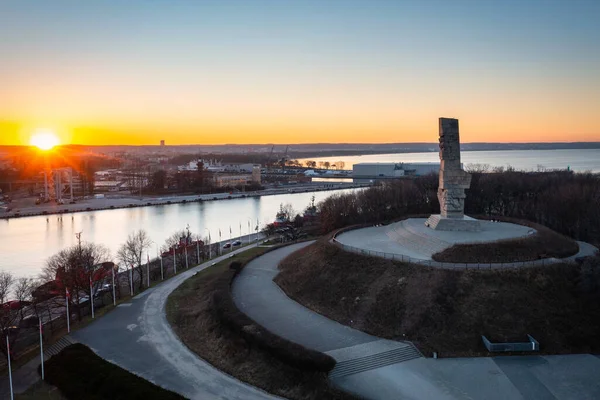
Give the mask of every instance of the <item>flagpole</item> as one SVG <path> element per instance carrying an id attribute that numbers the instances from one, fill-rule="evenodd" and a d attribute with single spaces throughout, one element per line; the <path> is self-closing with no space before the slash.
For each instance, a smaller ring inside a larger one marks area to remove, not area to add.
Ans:
<path id="1" fill-rule="evenodd" d="M 66 310 L 67 328 L 69 334 L 70 332 L 70 323 L 69 304 L 69 298 L 70 296 L 67 288 L 65 288 L 65 293 L 66 293 L 65 297 L 66 303 Z"/>
<path id="2" fill-rule="evenodd" d="M 117 306 L 116 305 L 116 301 L 115 286 L 115 277 L 114 266 L 113 264 L 112 271 L 112 283 L 113 301 L 113 305 Z"/>
<path id="3" fill-rule="evenodd" d="M 133 284 L 133 265 L 130 265 L 130 294 L 132 297 L 134 293 Z"/>
<path id="4" fill-rule="evenodd" d="M 10 395 L 10 400 L 14 400 L 13 388 L 12 379 L 12 373 L 11 364 L 10 353 L 9 338 L 7 334 L 6 339 L 7 351 L 8 363 L 9 375 Z"/>
<path id="5" fill-rule="evenodd" d="M 161 280 L 164 280 L 163 263 L 162 255 L 157 248 L 157 250 L 158 256 L 160 260 L 161 276 Z"/>
<path id="6" fill-rule="evenodd" d="M 149 268 L 150 262 L 149 255 L 147 252 L 147 285 L 148 289 L 150 286 L 150 281 Z"/>
<path id="7" fill-rule="evenodd" d="M 212 257 L 211 247 L 212 243 L 211 242 L 211 238 L 210 231 L 206 228 L 204 229 L 208 230 L 208 241 L 209 255 L 209 259 L 213 258 Z"/>
<path id="8" fill-rule="evenodd" d="M 248 222 L 248 244 L 250 244 L 251 240 L 251 225 L 250 220 L 246 221 Z"/>
<path id="9" fill-rule="evenodd" d="M 197 263 L 200 264 L 200 255 L 199 246 L 199 242 L 200 240 L 198 235 L 196 243 L 197 244 L 196 248 L 197 246 Z"/>
<path id="10" fill-rule="evenodd" d="M 43 344 L 42 325 L 41 319 L 39 319 L 39 325 L 40 343 L 40 347 L 41 367 L 41 377 L 43 381 L 44 379 L 44 359 Z"/>
<path id="11" fill-rule="evenodd" d="M 94 312 L 94 306 L 93 289 L 92 282 L 92 278 L 90 275 L 90 281 L 89 279 L 90 285 L 90 299 L 91 309 L 92 319 L 96 318 L 95 317 Z"/>
<path id="12" fill-rule="evenodd" d="M 174 272 L 175 276 L 177 272 L 176 265 L 176 254 L 175 247 L 173 247 L 173 260 Z"/>

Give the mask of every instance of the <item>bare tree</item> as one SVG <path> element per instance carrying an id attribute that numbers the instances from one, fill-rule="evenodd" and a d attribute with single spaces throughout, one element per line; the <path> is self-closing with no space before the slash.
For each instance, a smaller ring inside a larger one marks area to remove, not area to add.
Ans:
<path id="1" fill-rule="evenodd" d="M 176 257 L 175 260 L 178 268 L 185 268 L 186 262 L 186 253 L 184 249 L 184 245 L 190 246 L 193 243 L 192 234 L 188 229 L 182 229 L 175 232 L 167 238 L 161 248 L 161 253 L 168 253 L 171 257 L 174 251 Z M 195 249 L 188 248 L 188 262 L 194 259 Z M 194 254 L 191 254 L 193 249 Z"/>
<path id="2" fill-rule="evenodd" d="M 13 353 L 18 337 L 22 335 L 25 328 L 22 323 L 30 311 L 30 303 L 33 284 L 33 279 L 29 278 L 21 278 L 15 279 L 11 273 L 4 271 L 0 273 L 0 327 L 2 340 L 0 340 L 0 351 L 6 355 L 7 351 L 5 338 L 8 337 L 11 348 L 11 353 Z"/>
<path id="3" fill-rule="evenodd" d="M 32 298 L 32 294 L 33 290 L 37 287 L 37 282 L 34 278 L 22 277 L 17 279 L 14 283 L 13 287 L 14 297 L 20 304 L 24 304 L 29 303 Z M 22 319 L 25 317 L 24 312 L 24 307 L 20 307 L 20 318 Z"/>
<path id="4" fill-rule="evenodd" d="M 143 256 L 145 251 L 147 253 L 153 243 L 146 231 L 142 229 L 134 232 L 129 235 L 125 243 L 121 245 L 117 252 L 117 259 L 128 267 L 132 267 L 136 273 L 139 280 L 139 289 L 142 289 L 144 282 Z"/>
<path id="5" fill-rule="evenodd" d="M 14 321 L 16 314 L 12 312 L 10 305 L 5 308 L 4 305 L 8 303 L 11 291 L 14 281 L 13 275 L 8 272 L 2 271 L 0 274 L 0 304 L 2 304 L 2 309 L 0 309 L 0 329 L 2 329 L 2 339 L 8 336 L 11 343 L 16 339 L 11 335 L 10 328 L 14 325 Z M 0 340 L 0 349 L 6 356 L 7 352 L 6 343 L 4 340 Z"/>
<path id="6" fill-rule="evenodd" d="M 112 265 L 110 251 L 104 246 L 91 243 L 82 242 L 63 250 L 49 258 L 41 274 L 41 279 L 47 282 L 54 281 L 57 289 L 62 293 L 70 292 L 69 303 L 75 305 L 78 312 L 79 319 L 81 319 L 81 313 L 80 306 L 87 296 L 91 302 L 99 286 L 111 272 Z M 55 306 L 62 307 L 62 301 L 57 300 Z"/>

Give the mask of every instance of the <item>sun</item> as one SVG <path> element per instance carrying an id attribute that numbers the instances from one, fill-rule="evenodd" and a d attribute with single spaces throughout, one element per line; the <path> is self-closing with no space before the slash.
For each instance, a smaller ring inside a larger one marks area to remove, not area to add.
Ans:
<path id="1" fill-rule="evenodd" d="M 46 131 L 38 131 L 31 136 L 30 141 L 30 145 L 35 146 L 40 149 L 46 151 L 51 149 L 59 144 L 60 140 L 54 132 L 45 130 Z"/>

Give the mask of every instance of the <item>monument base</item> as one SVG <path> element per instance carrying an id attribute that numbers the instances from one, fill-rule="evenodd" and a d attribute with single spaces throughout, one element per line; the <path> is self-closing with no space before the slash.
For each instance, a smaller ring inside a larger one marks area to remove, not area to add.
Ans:
<path id="1" fill-rule="evenodd" d="M 481 231 L 481 228 L 479 220 L 466 216 L 459 218 L 447 218 L 443 217 L 439 214 L 435 214 L 430 216 L 424 224 L 434 230 L 449 231 L 465 231 L 472 232 Z"/>

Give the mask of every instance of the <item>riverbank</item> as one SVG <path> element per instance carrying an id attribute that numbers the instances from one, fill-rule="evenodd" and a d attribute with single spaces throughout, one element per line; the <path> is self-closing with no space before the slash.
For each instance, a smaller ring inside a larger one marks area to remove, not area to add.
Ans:
<path id="1" fill-rule="evenodd" d="M 8 212 L 0 213 L 0 218 L 6 219 L 45 215 L 51 215 L 112 209 L 141 207 L 182 203 L 235 199 L 240 198 L 259 197 L 273 195 L 313 192 L 369 187 L 371 184 L 344 182 L 319 182 L 315 183 L 265 189 L 260 191 L 229 193 L 231 192 L 203 194 L 162 196 L 125 197 L 117 195 L 100 198 L 92 198 L 81 200 L 74 204 L 45 204 L 26 207 L 17 207 Z"/>

